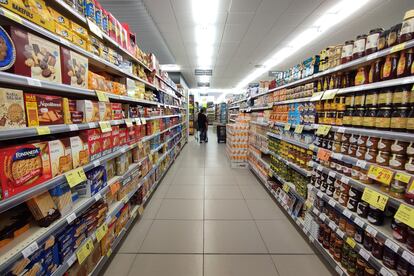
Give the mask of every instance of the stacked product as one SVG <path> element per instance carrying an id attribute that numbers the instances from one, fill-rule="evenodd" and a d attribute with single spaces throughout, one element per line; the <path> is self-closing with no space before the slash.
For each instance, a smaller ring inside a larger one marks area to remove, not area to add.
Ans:
<path id="1" fill-rule="evenodd" d="M 233 167 L 247 168 L 248 143 L 249 123 L 249 117 L 242 114 L 236 118 L 236 122 L 232 124 L 227 124 L 226 127 L 227 132 L 226 135 L 226 151 L 229 158 Z"/>

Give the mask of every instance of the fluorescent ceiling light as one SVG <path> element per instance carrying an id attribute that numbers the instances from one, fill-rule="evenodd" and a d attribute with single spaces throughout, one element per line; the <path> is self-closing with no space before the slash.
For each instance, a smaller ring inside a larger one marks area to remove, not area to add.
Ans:
<path id="1" fill-rule="evenodd" d="M 197 60 L 197 67 L 199 67 L 201 69 L 211 69 L 212 64 L 212 60 L 211 56 L 205 57 L 207 56 L 202 56 L 204 57 L 199 57 Z"/>
<path id="2" fill-rule="evenodd" d="M 214 47 L 207 45 L 197 45 L 196 48 L 196 53 L 197 57 L 202 58 L 207 58 L 211 59 L 213 55 Z"/>
<path id="3" fill-rule="evenodd" d="M 236 88 L 240 89 L 246 86 L 247 84 L 261 76 L 261 75 L 275 66 L 281 63 L 289 57 L 319 37 L 325 32 L 351 15 L 367 4 L 371 0 L 343 0 L 330 8 L 309 27 L 296 36 L 283 48 L 278 51 L 272 56 L 264 62 L 265 68 L 258 68 L 254 70 L 247 76 L 243 80 L 239 82 Z"/>
<path id="4" fill-rule="evenodd" d="M 212 45 L 215 43 L 216 37 L 216 26 L 212 25 L 197 25 L 195 29 L 195 33 L 196 43 L 199 45 Z"/>
<path id="5" fill-rule="evenodd" d="M 160 65 L 160 67 L 162 71 L 171 72 L 179 72 L 181 68 L 180 67 L 179 65 L 175 64 L 164 64 Z"/>
<path id="6" fill-rule="evenodd" d="M 212 24 L 216 23 L 217 17 L 218 4 L 218 0 L 192 0 L 192 9 L 193 19 L 196 24 L 201 25 L 205 25 Z"/>

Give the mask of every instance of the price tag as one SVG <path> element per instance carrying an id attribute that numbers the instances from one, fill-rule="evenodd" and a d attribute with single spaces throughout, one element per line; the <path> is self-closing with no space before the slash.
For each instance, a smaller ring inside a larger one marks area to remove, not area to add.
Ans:
<path id="1" fill-rule="evenodd" d="M 145 125 L 146 123 L 146 119 L 145 118 L 141 118 L 141 123 Z"/>
<path id="2" fill-rule="evenodd" d="M 301 134 L 303 132 L 304 126 L 305 125 L 296 125 L 294 132 L 298 134 Z"/>
<path id="3" fill-rule="evenodd" d="M 332 171 L 330 171 L 328 175 L 329 176 L 333 178 L 337 177 L 336 176 L 336 172 Z"/>
<path id="4" fill-rule="evenodd" d="M 345 128 L 343 127 L 339 127 L 337 131 L 339 133 L 345 133 Z"/>
<path id="5" fill-rule="evenodd" d="M 339 237 L 343 238 L 345 234 L 344 233 L 341 229 L 338 228 L 336 231 L 336 233 Z"/>
<path id="6" fill-rule="evenodd" d="M 41 127 L 36 127 L 37 134 L 40 135 L 47 135 L 51 133 L 51 132 L 48 126 L 39 126 Z"/>
<path id="7" fill-rule="evenodd" d="M 94 196 L 95 200 L 95 201 L 99 201 L 102 197 L 101 193 L 99 193 Z"/>
<path id="8" fill-rule="evenodd" d="M 87 180 L 85 173 L 82 167 L 75 169 L 70 171 L 66 173 L 65 174 L 66 179 L 70 187 L 72 188 L 81 183 Z"/>
<path id="9" fill-rule="evenodd" d="M 283 186 L 283 191 L 286 191 L 284 192 L 289 193 L 290 187 L 289 185 L 285 183 Z"/>
<path id="10" fill-rule="evenodd" d="M 89 238 L 87 242 L 82 245 L 76 253 L 78 260 L 79 264 L 82 264 L 94 249 L 93 241 Z"/>
<path id="11" fill-rule="evenodd" d="M 70 131 L 78 131 L 79 129 L 78 125 L 74 124 L 70 124 L 69 127 Z"/>
<path id="12" fill-rule="evenodd" d="M 343 275 L 343 271 L 338 265 L 337 267 L 336 265 L 335 270 L 339 275 Z"/>
<path id="13" fill-rule="evenodd" d="M 76 254 L 74 254 L 67 260 L 67 264 L 69 268 L 70 267 L 74 264 L 77 259 Z"/>
<path id="14" fill-rule="evenodd" d="M 133 122 L 132 119 L 125 119 L 125 123 L 127 127 L 132 127 L 133 126 Z"/>
<path id="15" fill-rule="evenodd" d="M 88 123 L 88 127 L 91 128 L 96 128 L 96 123 L 90 122 L 92 123 Z"/>
<path id="16" fill-rule="evenodd" d="M 4 16 L 12 20 L 21 24 L 23 24 L 23 22 L 22 18 L 18 15 L 12 12 L 7 10 L 3 10 L 2 13 L 3 11 Z"/>
<path id="17" fill-rule="evenodd" d="M 335 207 L 336 203 L 334 199 L 330 198 L 332 199 L 329 199 L 328 204 L 333 207 Z"/>
<path id="18" fill-rule="evenodd" d="M 361 168 L 365 168 L 367 165 L 366 161 L 362 160 L 358 160 L 356 163 L 356 167 L 357 166 Z"/>
<path id="19" fill-rule="evenodd" d="M 121 183 L 117 182 L 111 185 L 110 186 L 110 190 L 112 195 L 114 195 L 120 188 L 120 184 Z"/>
<path id="20" fill-rule="evenodd" d="M 410 183 L 408 187 L 408 192 L 410 193 L 414 191 L 414 181 L 412 183 L 411 181 L 411 185 Z"/>
<path id="21" fill-rule="evenodd" d="M 323 167 L 320 165 L 318 165 L 317 168 L 318 171 L 323 171 Z"/>
<path id="22" fill-rule="evenodd" d="M 393 276 L 394 274 L 389 271 L 389 270 L 384 267 L 381 267 L 380 272 L 379 270 L 380 274 L 380 275 L 387 276 Z"/>
<path id="23" fill-rule="evenodd" d="M 30 78 L 27 78 L 27 81 L 30 86 L 32 86 L 41 87 L 42 85 L 42 84 L 39 80 Z"/>
<path id="24" fill-rule="evenodd" d="M 322 100 L 330 100 L 334 98 L 339 90 L 340 89 L 331 89 L 333 90 L 329 90 L 325 91 L 325 92 L 322 97 Z"/>
<path id="25" fill-rule="evenodd" d="M 363 257 L 366 261 L 368 261 L 370 257 L 370 255 L 367 250 L 366 250 L 363 248 L 361 248 L 359 252 L 359 255 Z"/>
<path id="26" fill-rule="evenodd" d="M 365 188 L 361 199 L 368 203 L 372 206 L 383 211 L 384 211 L 388 200 L 388 196 L 386 196 L 376 191 L 369 188 Z"/>
<path id="27" fill-rule="evenodd" d="M 402 172 L 397 172 L 395 176 L 395 179 L 404 183 L 407 183 L 408 184 L 411 178 L 411 176 Z"/>
<path id="28" fill-rule="evenodd" d="M 100 161 L 98 160 L 97 160 L 93 161 L 94 168 L 95 167 L 96 167 L 100 165 Z"/>
<path id="29" fill-rule="evenodd" d="M 331 229 L 335 231 L 336 227 L 335 223 L 332 221 L 330 221 L 328 225 Z"/>
<path id="30" fill-rule="evenodd" d="M 105 133 L 112 131 L 112 129 L 111 125 L 109 121 L 100 121 L 99 124 L 102 132 Z"/>
<path id="31" fill-rule="evenodd" d="M 404 249 L 402 256 L 408 263 L 413 264 L 414 264 L 414 255 L 413 255 L 407 251 L 405 250 Z"/>
<path id="32" fill-rule="evenodd" d="M 356 217 L 354 221 L 356 225 L 357 224 L 360 228 L 364 228 L 363 227 L 365 223 L 358 217 Z"/>
<path id="33" fill-rule="evenodd" d="M 373 165 L 371 165 L 368 171 L 368 177 L 380 182 L 386 185 L 390 185 L 390 183 L 393 177 L 394 173 L 393 171 L 385 168 L 380 167 Z"/>
<path id="34" fill-rule="evenodd" d="M 347 184 L 348 184 L 350 179 L 348 177 L 342 176 L 340 180 L 342 183 Z"/>
<path id="35" fill-rule="evenodd" d="M 106 255 L 107 255 L 108 259 L 110 257 L 112 253 L 112 249 L 110 247 L 109 249 Z"/>
<path id="36" fill-rule="evenodd" d="M 371 236 L 376 237 L 377 233 L 378 233 L 377 230 L 372 227 L 373 226 L 367 225 L 366 229 L 365 229 Z"/>
<path id="37" fill-rule="evenodd" d="M 66 218 L 67 223 L 70 224 L 74 221 L 77 217 L 75 213 L 71 213 L 73 214 L 68 215 Z"/>
<path id="38" fill-rule="evenodd" d="M 318 197 L 321 198 L 323 197 L 323 193 L 320 191 L 318 191 L 317 194 Z"/>
<path id="39" fill-rule="evenodd" d="M 103 35 L 101 30 L 95 23 L 88 19 L 87 20 L 89 28 L 90 31 L 97 36 L 102 39 L 103 39 Z"/>
<path id="40" fill-rule="evenodd" d="M 314 92 L 311 98 L 310 101 L 320 101 L 324 93 L 325 92 L 316 92 L 315 94 Z"/>
<path id="41" fill-rule="evenodd" d="M 102 102 L 109 102 L 109 98 L 105 92 L 97 90 L 95 90 L 96 95 L 99 101 Z"/>
<path id="42" fill-rule="evenodd" d="M 351 218 L 352 214 L 352 212 L 347 209 L 344 209 L 343 211 L 343 215 L 347 217 L 347 218 Z"/>
<path id="43" fill-rule="evenodd" d="M 37 242 L 34 242 L 28 246 L 23 250 L 22 251 L 22 255 L 25 257 L 23 258 L 27 258 L 31 255 L 36 251 L 37 251 L 39 247 L 38 246 Z"/>
<path id="44" fill-rule="evenodd" d="M 316 133 L 318 135 L 326 136 L 329 132 L 331 128 L 331 126 L 327 125 L 319 125 L 317 130 Z"/>
<path id="45" fill-rule="evenodd" d="M 291 127 L 291 124 L 289 123 L 285 123 L 284 128 L 284 130 L 289 131 Z"/>
<path id="46" fill-rule="evenodd" d="M 324 213 L 320 213 L 319 218 L 323 221 L 327 220 L 326 219 L 326 215 Z"/>
<path id="47" fill-rule="evenodd" d="M 351 246 L 351 248 L 355 248 L 356 244 L 355 240 L 353 238 L 347 237 L 346 242 L 347 244 Z"/>
<path id="48" fill-rule="evenodd" d="M 321 148 L 320 147 L 317 154 L 317 158 L 324 161 L 329 161 L 329 159 L 331 155 L 331 151 Z"/>
<path id="49" fill-rule="evenodd" d="M 404 49 L 405 48 L 405 44 L 407 43 L 403 42 L 405 43 L 401 43 L 397 45 L 392 47 L 390 53 L 392 53 L 400 51 Z"/>
<path id="50" fill-rule="evenodd" d="M 414 209 L 406 205 L 402 204 L 401 204 L 396 213 L 394 217 L 395 219 L 400 221 L 412 228 L 414 228 Z"/>
<path id="51" fill-rule="evenodd" d="M 137 125 L 141 125 L 141 121 L 140 118 L 135 118 L 135 121 Z"/>
<path id="52" fill-rule="evenodd" d="M 391 249 L 396 253 L 398 252 L 399 248 L 399 246 L 395 243 L 389 239 L 385 240 L 385 244 L 384 242 L 385 246 L 386 246 Z"/>
<path id="53" fill-rule="evenodd" d="M 101 241 L 108 231 L 108 225 L 105 223 L 103 223 L 98 229 L 97 227 L 96 233 L 96 237 L 98 242 L 100 242 Z"/>

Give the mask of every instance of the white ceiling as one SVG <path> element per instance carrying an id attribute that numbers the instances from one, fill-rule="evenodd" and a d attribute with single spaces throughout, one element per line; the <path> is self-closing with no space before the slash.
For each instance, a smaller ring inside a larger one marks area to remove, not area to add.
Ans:
<path id="1" fill-rule="evenodd" d="M 262 63 L 292 38 L 296 34 L 307 27 L 338 0 L 220 0 L 216 25 L 216 42 L 214 46 L 213 76 L 211 82 L 211 88 L 233 88 L 254 69 L 254 66 Z M 139 0 L 121 1 L 101 0 L 104 6 L 122 21 L 128 21 L 137 33 L 141 46 L 146 50 L 150 50 L 157 54 L 161 63 L 175 63 L 181 66 L 183 75 L 191 87 L 196 87 L 196 78 L 194 74 L 197 59 L 195 47 L 196 43 L 194 23 L 192 13 L 192 0 Z M 357 34 L 366 33 L 371 29 L 377 27 L 387 28 L 394 24 L 401 22 L 406 10 L 414 8 L 413 0 L 371 0 L 367 6 L 338 26 L 327 32 L 318 40 L 308 45 L 305 50 L 300 51 L 289 58 L 275 69 L 283 70 L 318 52 L 326 46 L 342 43 L 346 40 L 355 38 Z M 144 4 L 153 22 L 143 19 L 143 8 Z M 267 78 L 263 76 L 259 79 Z"/>

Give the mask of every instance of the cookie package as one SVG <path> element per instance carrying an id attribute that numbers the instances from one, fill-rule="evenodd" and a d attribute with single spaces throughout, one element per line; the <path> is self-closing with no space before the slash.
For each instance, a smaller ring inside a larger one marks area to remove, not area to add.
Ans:
<path id="1" fill-rule="evenodd" d="M 5 30 L 0 26 L 0 70 L 7 70 L 13 66 L 15 62 L 16 58 L 16 52 L 14 44 L 12 40 Z"/>
<path id="2" fill-rule="evenodd" d="M 25 93 L 25 102 L 27 117 L 27 122 L 29 127 L 33 127 L 46 125 L 64 124 L 63 111 L 63 101 L 62 97 L 46 95 Z"/>
<path id="3" fill-rule="evenodd" d="M 26 127 L 26 118 L 24 108 L 24 104 L 23 91 L 6 88 L 0 88 L 0 128 L 15 128 Z"/>

